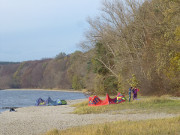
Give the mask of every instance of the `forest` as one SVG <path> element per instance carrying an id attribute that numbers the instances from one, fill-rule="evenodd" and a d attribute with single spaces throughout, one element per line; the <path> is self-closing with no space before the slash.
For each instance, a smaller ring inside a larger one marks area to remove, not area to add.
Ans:
<path id="1" fill-rule="evenodd" d="M 68 55 L 63 52 L 61 52 L 54 58 L 31 61 L 27 61 L 18 63 L 8 62 L 0 62 L 0 89 L 15 88 L 33 88 L 56 89 L 69 89 L 82 90 L 84 89 L 92 93 L 99 94 L 106 94 L 104 93 L 114 94 L 118 92 L 126 93 L 130 86 L 139 88 L 142 95 L 160 95 L 169 94 L 177 96 L 180 96 L 180 15 L 180 0 L 147 0 L 143 1 L 125 0 L 104 0 L 102 3 L 101 14 L 93 18 L 88 18 L 89 28 L 84 35 L 85 39 L 79 43 L 83 51 L 77 51 Z"/>

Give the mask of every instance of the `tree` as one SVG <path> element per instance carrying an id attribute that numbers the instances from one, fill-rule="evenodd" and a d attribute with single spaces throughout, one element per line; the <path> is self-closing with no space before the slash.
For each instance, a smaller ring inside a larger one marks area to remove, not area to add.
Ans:
<path id="1" fill-rule="evenodd" d="M 62 52 L 61 52 L 57 55 L 56 55 L 55 59 L 59 59 L 63 58 L 67 56 L 66 53 Z"/>
<path id="2" fill-rule="evenodd" d="M 72 88 L 76 90 L 79 90 L 83 88 L 83 83 L 81 79 L 79 79 L 81 78 L 76 75 L 73 76 L 72 84 Z"/>
<path id="3" fill-rule="evenodd" d="M 105 0 L 102 9 L 102 13 L 97 17 L 93 19 L 89 18 L 88 22 L 90 25 L 90 30 L 86 34 L 86 41 L 82 43 L 83 48 L 89 48 L 94 51 L 92 51 L 92 56 L 95 55 L 93 58 L 97 60 L 96 65 L 96 69 L 107 69 L 106 73 L 111 73 L 111 75 L 117 78 L 119 82 L 124 88 L 129 88 L 128 83 L 123 80 L 128 80 L 134 74 L 141 84 L 144 93 L 166 93 L 171 90 L 172 86 L 179 86 L 176 82 L 179 76 L 176 72 L 178 68 L 178 64 L 172 64 L 179 61 L 179 42 L 177 41 L 178 37 L 179 17 L 180 13 L 179 12 L 180 2 L 176 0 L 147 0 L 143 2 L 128 0 L 124 1 L 120 0 L 116 0 L 108 1 Z M 99 57 L 95 52 L 100 46 L 103 52 L 104 50 L 104 56 L 98 51 Z M 174 80 L 167 77 L 168 74 L 173 74 L 176 76 Z M 106 57 L 105 58 L 106 54 L 111 56 L 113 57 Z M 169 69 L 172 69 L 171 73 Z M 112 64 L 108 63 L 112 62 Z"/>

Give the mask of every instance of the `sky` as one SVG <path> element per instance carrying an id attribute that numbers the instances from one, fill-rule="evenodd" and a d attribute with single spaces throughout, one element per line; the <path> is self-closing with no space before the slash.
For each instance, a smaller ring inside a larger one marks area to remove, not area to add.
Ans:
<path id="1" fill-rule="evenodd" d="M 89 26 L 87 22 L 87 18 L 90 17 L 92 18 L 99 15 L 102 0 L 0 0 L 0 61 L 17 62 L 32 60 L 38 60 L 46 58 L 53 58 L 61 52 L 65 52 L 66 54 L 70 54 L 80 49 L 77 44 L 84 39 L 83 33 L 87 30 Z"/>

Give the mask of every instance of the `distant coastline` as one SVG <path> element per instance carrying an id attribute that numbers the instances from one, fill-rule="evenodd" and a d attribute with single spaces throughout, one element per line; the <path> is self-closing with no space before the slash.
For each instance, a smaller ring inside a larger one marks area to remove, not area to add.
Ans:
<path id="1" fill-rule="evenodd" d="M 79 92 L 78 90 L 70 89 L 41 89 L 27 88 L 22 88 L 18 89 L 0 89 L 1 90 L 32 90 L 45 91 L 55 91 L 68 92 L 77 92 L 83 93 L 83 92 L 79 90 Z"/>

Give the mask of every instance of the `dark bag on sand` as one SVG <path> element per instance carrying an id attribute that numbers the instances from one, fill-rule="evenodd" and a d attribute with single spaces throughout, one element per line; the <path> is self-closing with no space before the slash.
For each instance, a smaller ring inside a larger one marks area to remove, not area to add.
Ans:
<path id="1" fill-rule="evenodd" d="M 10 108 L 9 112 L 10 111 L 11 112 L 15 112 L 15 109 L 14 108 Z"/>

